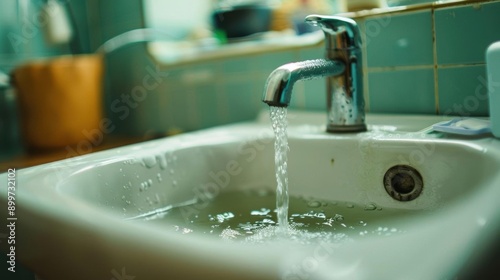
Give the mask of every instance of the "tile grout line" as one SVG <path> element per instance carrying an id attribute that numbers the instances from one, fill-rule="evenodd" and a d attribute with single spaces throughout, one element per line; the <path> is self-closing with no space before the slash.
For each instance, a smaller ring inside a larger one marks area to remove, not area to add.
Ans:
<path id="1" fill-rule="evenodd" d="M 367 72 L 373 73 L 380 72 L 400 71 L 411 70 L 422 70 L 434 68 L 434 65 L 428 64 L 430 65 L 407 65 L 382 67 L 367 67 Z"/>
<path id="2" fill-rule="evenodd" d="M 365 108 L 365 112 L 370 112 L 371 103 L 370 100 L 369 78 L 368 75 L 369 71 L 367 58 L 368 54 L 367 50 L 368 50 L 367 46 L 366 29 L 366 20 L 364 20 L 363 23 L 363 32 L 361 32 L 362 48 L 361 50 L 363 67 L 362 66 L 363 76 L 363 88 L 364 92 L 363 95 Z"/>
<path id="3" fill-rule="evenodd" d="M 433 66 L 434 88 L 435 108 L 435 112 L 438 116 L 440 112 L 439 107 L 439 83 L 438 74 L 437 47 L 437 37 L 436 28 L 435 13 L 435 9 L 434 6 L 431 10 L 431 15 L 432 23 L 431 21 L 432 30 L 431 30 L 433 46 Z"/>

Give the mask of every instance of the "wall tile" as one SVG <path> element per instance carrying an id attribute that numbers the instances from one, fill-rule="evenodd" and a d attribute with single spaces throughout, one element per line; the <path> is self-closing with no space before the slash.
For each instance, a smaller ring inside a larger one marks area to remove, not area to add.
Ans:
<path id="1" fill-rule="evenodd" d="M 197 93 L 192 89 L 188 89 L 185 88 L 181 89 L 177 89 L 172 93 L 171 106 L 172 113 L 173 119 L 173 125 L 185 131 L 189 131 L 199 129 L 201 128 L 199 124 L 199 113 L 197 109 L 196 103 Z"/>
<path id="2" fill-rule="evenodd" d="M 124 32 L 138 28 L 143 27 L 144 23 L 142 13 L 142 1 L 137 0 L 133 0 L 120 5 L 113 1 L 98 1 L 98 7 L 100 15 L 99 21 L 100 32 L 103 40 L 107 40 Z"/>
<path id="3" fill-rule="evenodd" d="M 229 82 L 224 84 L 225 93 L 223 98 L 227 100 L 220 109 L 228 112 L 229 118 L 227 122 L 243 121 L 255 119 L 259 111 L 267 108 L 268 106 L 261 101 L 263 85 L 258 87 L 254 82 L 249 80 L 245 82 Z"/>
<path id="4" fill-rule="evenodd" d="M 368 18 L 360 25 L 361 31 L 364 35 L 367 52 L 367 67 L 383 67 L 402 66 L 429 65 L 433 65 L 432 28 L 432 22 L 431 9 L 422 11 L 372 18 Z"/>
<path id="5" fill-rule="evenodd" d="M 325 110 L 326 106 L 326 82 L 325 78 L 302 81 L 298 82 L 291 103 L 291 108 L 303 110 L 305 109 L 310 110 Z M 305 48 L 298 51 L 298 56 L 300 61 L 324 58 L 325 56 L 324 44 L 320 44 L 316 46 Z"/>
<path id="6" fill-rule="evenodd" d="M 251 58 L 247 56 L 238 57 L 234 58 L 224 59 L 217 63 L 217 70 L 222 71 L 220 73 L 228 79 L 235 76 L 246 76 L 250 73 L 256 71 L 258 66 L 259 66 L 258 62 L 254 59 L 249 59 Z"/>
<path id="7" fill-rule="evenodd" d="M 130 116 L 125 121 L 128 125 L 130 130 L 133 126 L 136 131 L 142 130 L 142 134 L 145 134 L 155 132 L 163 132 L 163 128 L 156 126 L 160 123 L 159 119 L 161 119 L 160 112 L 163 108 L 159 107 L 160 101 L 159 94 L 156 92 L 148 92 L 145 99 L 140 102 L 135 102 L 138 104 L 136 108 L 130 107 Z"/>
<path id="8" fill-rule="evenodd" d="M 439 109 L 439 113 L 445 115 L 476 116 L 488 116 L 488 97 L 486 83 L 486 70 L 483 64 L 478 66 L 469 66 L 448 68 L 438 69 Z"/>
<path id="9" fill-rule="evenodd" d="M 302 49 L 298 51 L 298 56 L 300 60 L 309 60 L 313 59 L 324 58 L 325 56 L 325 49 L 324 44 L 320 44 L 319 46 L 310 47 Z"/>
<path id="10" fill-rule="evenodd" d="M 218 112 L 228 109 L 218 105 L 222 104 L 217 100 L 217 92 L 215 89 L 215 84 L 207 87 L 199 87 L 195 88 L 194 93 L 196 94 L 194 107 L 197 112 L 198 118 L 199 118 L 197 122 L 199 125 L 199 127 L 211 127 L 223 123 Z"/>
<path id="11" fill-rule="evenodd" d="M 326 110 L 327 106 L 326 101 L 327 100 L 326 93 L 326 78 L 320 78 L 320 79 L 304 81 L 304 90 L 305 108 L 315 110 Z"/>
<path id="12" fill-rule="evenodd" d="M 298 58 L 296 54 L 293 50 L 288 50 L 283 52 L 274 52 L 270 53 L 251 56 L 246 57 L 247 61 L 252 60 L 258 66 L 258 71 L 267 75 L 268 75 L 274 70 L 280 66 L 284 64 L 292 62 L 297 62 Z"/>
<path id="13" fill-rule="evenodd" d="M 186 130 L 194 130 L 213 126 L 222 123 L 223 114 L 219 113 L 224 109 L 220 105 L 220 91 L 218 87 L 219 83 L 227 77 L 220 75 L 218 62 L 205 62 L 203 63 L 198 63 L 194 66 L 190 65 L 170 69 L 166 68 L 168 82 L 172 85 L 172 89 L 166 88 L 166 94 L 170 95 L 171 101 L 175 105 L 171 107 L 173 119 L 176 126 Z"/>
<path id="14" fill-rule="evenodd" d="M 438 9 L 435 12 L 435 20 L 437 59 L 439 65 L 448 64 L 481 63 L 485 61 L 485 53 L 486 49 L 492 42 L 500 40 L 500 34 L 497 29 L 500 25 L 500 2 L 477 4 Z"/>
<path id="15" fill-rule="evenodd" d="M 430 114 L 435 113 L 434 80 L 434 70 L 431 68 L 427 69 L 407 70 L 376 72 L 368 73 L 370 98 L 370 111 L 380 113 L 419 113 Z"/>
<path id="16" fill-rule="evenodd" d="M 294 86 L 293 92 L 289 107 L 293 109 L 297 109 L 301 110 L 308 109 L 310 109 L 306 107 L 306 97 L 307 99 L 305 92 L 305 83 L 308 81 L 298 81 Z"/>

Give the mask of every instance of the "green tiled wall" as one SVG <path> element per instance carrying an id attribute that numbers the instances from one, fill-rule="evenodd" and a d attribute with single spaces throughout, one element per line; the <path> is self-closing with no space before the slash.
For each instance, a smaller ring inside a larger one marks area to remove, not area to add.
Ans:
<path id="1" fill-rule="evenodd" d="M 441 114 L 448 115 L 459 115 L 463 116 L 480 115 L 488 115 L 488 97 L 486 83 L 486 70 L 484 64 L 480 65 L 476 65 L 452 67 L 443 67 L 438 69 L 439 85 L 438 91 L 439 93 L 439 109 Z"/>
<path id="2" fill-rule="evenodd" d="M 438 109 L 441 114 L 468 115 L 489 115 L 487 93 L 481 93 L 481 89 L 485 89 L 484 82 L 486 78 L 485 61 L 485 51 L 490 44 L 500 40 L 500 32 L 497 27 L 500 26 L 500 1 L 473 5 L 469 5 L 439 9 L 435 11 L 436 52 L 437 64 L 437 76 L 439 83 L 437 93 L 439 97 L 439 104 Z"/>
<path id="3" fill-rule="evenodd" d="M 481 82 L 485 74 L 484 52 L 488 44 L 500 38 L 500 33 L 493 26 L 500 26 L 500 1 L 446 7 L 432 6 L 418 10 L 398 12 L 356 19 L 360 26 L 363 37 L 366 91 L 366 107 L 370 112 L 387 113 L 466 115 L 484 116 L 488 114 L 487 98 Z M 148 118 L 134 118 L 133 125 L 127 124 L 128 129 L 139 131 L 145 127 L 157 130 L 163 130 L 173 127 L 190 130 L 233 122 L 254 119 L 259 111 L 267 107 L 259 101 L 265 82 L 270 72 L 280 65 L 290 62 L 323 57 L 324 53 L 322 45 L 295 50 L 291 50 L 226 59 L 216 62 L 202 62 L 175 68 L 166 67 L 169 77 L 157 92 L 160 99 L 137 111 L 139 115 L 152 115 Z M 290 108 L 296 109 L 326 110 L 325 79 L 298 82 L 295 86 Z M 194 75 L 206 78 L 190 80 L 185 78 Z"/>
<path id="4" fill-rule="evenodd" d="M 388 71 L 369 72 L 368 75 L 369 100 L 367 100 L 370 104 L 370 110 L 374 112 L 395 113 L 416 113 L 431 114 L 435 112 L 435 99 L 433 94 L 434 88 L 434 73 L 433 69 L 407 69 Z"/>
<path id="5" fill-rule="evenodd" d="M 486 1 L 481 3 L 463 4 L 442 7 L 438 5 L 432 5 L 419 10 L 398 12 L 359 19 L 365 44 L 366 62 L 368 106 L 371 112 L 390 113 L 431 113 L 447 115 L 486 116 L 489 114 L 487 96 L 484 83 L 486 79 L 485 68 L 485 51 L 489 44 L 500 40 L 500 33 L 496 27 L 500 25 L 500 1 Z"/>
<path id="6" fill-rule="evenodd" d="M 432 24 L 432 20 L 431 9 L 407 14 L 399 14 L 383 18 L 369 18 L 361 23 L 362 33 L 364 36 L 364 42 L 366 42 L 366 56 L 367 66 L 371 68 L 382 67 L 404 66 L 433 65 Z"/>
<path id="7" fill-rule="evenodd" d="M 484 63 L 486 49 L 491 43 L 500 39 L 500 32 L 498 28 L 500 25 L 500 3 L 496 2 L 437 9 L 435 13 L 436 48 L 437 56 L 437 62 L 439 65 Z"/>

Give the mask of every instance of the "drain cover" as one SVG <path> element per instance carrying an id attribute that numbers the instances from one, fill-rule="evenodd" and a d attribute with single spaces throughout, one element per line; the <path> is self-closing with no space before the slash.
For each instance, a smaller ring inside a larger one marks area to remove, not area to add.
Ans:
<path id="1" fill-rule="evenodd" d="M 421 194 L 423 187 L 423 182 L 422 178 L 420 174 L 417 170 L 410 166 L 404 165 L 397 165 L 392 167 L 385 173 L 384 178 L 384 186 L 388 194 L 393 198 L 399 201 L 410 201 L 415 199 Z"/>

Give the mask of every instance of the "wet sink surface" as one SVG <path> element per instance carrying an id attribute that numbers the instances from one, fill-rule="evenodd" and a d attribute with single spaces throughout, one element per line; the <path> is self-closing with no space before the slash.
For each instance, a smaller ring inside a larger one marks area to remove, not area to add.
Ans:
<path id="1" fill-rule="evenodd" d="M 236 279 L 293 279 L 306 275 L 311 279 L 413 279 L 428 279 L 452 277 L 464 266 L 471 255 L 480 255 L 498 231 L 499 212 L 494 199 L 499 196 L 500 141 L 490 137 L 465 138 L 426 132 L 426 127 L 444 119 L 430 116 L 394 116 L 368 115 L 369 132 L 353 134 L 328 134 L 323 131 L 324 114 L 291 112 L 289 131 L 289 157 L 290 217 L 296 224 L 310 223 L 316 226 L 296 228 L 313 232 L 330 232 L 329 236 L 298 243 L 294 240 L 268 241 L 256 238 L 258 231 L 276 222 L 273 204 L 275 185 L 273 135 L 264 113 L 257 122 L 231 125 L 125 147 L 18 171 L 18 216 L 19 259 L 46 276 L 65 275 L 74 279 L 91 279 L 112 278 L 110 271 L 124 269 L 131 275 L 147 279 L 171 277 L 178 279 Z M 422 192 L 411 201 L 397 201 L 384 186 L 386 172 L 393 166 L 408 166 L 417 170 L 423 183 Z M 80 275 L 71 274 L 84 263 L 94 263 Z M 0 197 L 5 206 L 6 191 Z M 412 261 L 416 258 L 420 260 L 417 268 Z"/>

